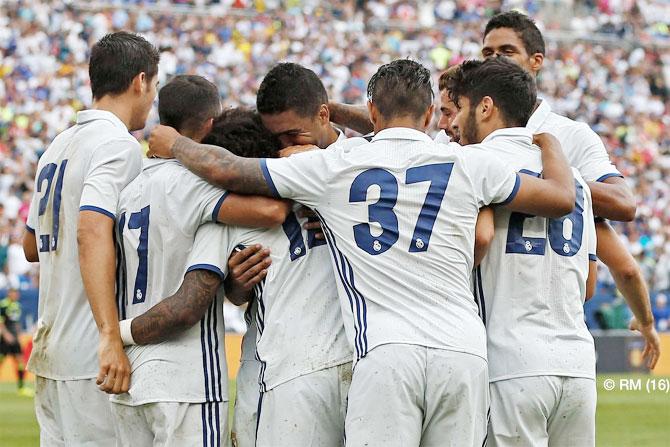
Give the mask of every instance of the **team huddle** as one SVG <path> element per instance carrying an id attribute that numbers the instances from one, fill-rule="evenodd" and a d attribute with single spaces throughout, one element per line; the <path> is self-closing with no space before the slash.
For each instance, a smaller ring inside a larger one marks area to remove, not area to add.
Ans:
<path id="1" fill-rule="evenodd" d="M 36 375 L 36 409 L 42 445 L 141 446 L 233 445 L 238 446 L 595 446 L 595 346 L 584 321 L 583 304 L 596 290 L 596 255 L 613 271 L 629 256 L 605 219 L 632 220 L 636 203 L 598 137 L 586 125 L 555 114 L 546 101 L 537 97 L 535 76 L 544 61 L 544 40 L 532 21 L 520 13 L 503 13 L 488 22 L 481 61 L 467 61 L 441 74 L 439 85 L 439 132 L 435 140 L 426 134 L 436 112 L 431 73 L 418 62 L 402 59 L 381 66 L 368 83 L 366 108 L 332 103 L 314 71 L 294 63 L 280 63 L 267 73 L 258 90 L 256 109 L 222 109 L 218 88 L 202 76 L 177 75 L 157 92 L 158 51 L 140 36 L 122 32 L 107 35 L 92 48 L 89 70 L 94 101 L 92 109 L 77 113 L 76 124 L 58 136 L 40 159 L 24 242 L 27 259 L 40 262 L 39 320 L 28 369 Z M 228 386 L 223 317 L 223 298 L 246 307 L 247 330 L 243 340 L 233 420 L 228 420 Z M 644 283 L 630 278 L 624 291 L 647 343 L 644 354 L 652 368 L 659 354 Z M 129 131 L 143 129 L 156 94 L 161 124 L 150 134 L 148 159 Z M 345 126 L 365 136 L 345 138 Z"/>

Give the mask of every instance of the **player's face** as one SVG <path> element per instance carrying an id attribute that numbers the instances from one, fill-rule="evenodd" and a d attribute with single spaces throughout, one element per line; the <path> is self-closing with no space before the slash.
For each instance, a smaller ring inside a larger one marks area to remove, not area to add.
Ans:
<path id="1" fill-rule="evenodd" d="M 145 84 L 142 92 L 139 97 L 136 115 L 131 124 L 131 131 L 143 129 L 145 127 L 147 118 L 156 97 L 158 88 L 158 77 L 156 74 L 154 77 L 144 83 Z"/>
<path id="2" fill-rule="evenodd" d="M 265 127 L 274 135 L 278 138 L 281 144 L 282 148 L 298 145 L 315 145 L 319 147 L 324 148 L 328 146 L 327 135 L 318 117 L 303 117 L 299 115 L 292 110 L 288 110 L 283 112 L 275 114 L 261 114 L 261 119 Z"/>
<path id="3" fill-rule="evenodd" d="M 445 89 L 440 92 L 440 117 L 438 123 L 438 127 L 445 132 L 450 137 L 452 141 L 457 142 L 459 141 L 459 135 L 455 133 L 452 127 L 452 123 L 456 114 L 459 110 L 449 97 L 448 90 Z"/>
<path id="4" fill-rule="evenodd" d="M 475 108 L 471 106 L 470 102 L 467 98 L 461 97 L 458 101 L 460 106 L 457 110 L 452 122 L 452 130 L 454 134 L 459 135 L 459 143 L 462 145 L 475 144 L 480 142 L 478 139 L 478 125 L 476 121 Z"/>
<path id="5" fill-rule="evenodd" d="M 517 33 L 512 28 L 497 28 L 488 33 L 484 40 L 481 53 L 483 58 L 488 58 L 498 56 L 505 56 L 511 59 L 521 66 L 530 73 L 534 72 L 530 55 L 526 51 L 523 42 Z"/>

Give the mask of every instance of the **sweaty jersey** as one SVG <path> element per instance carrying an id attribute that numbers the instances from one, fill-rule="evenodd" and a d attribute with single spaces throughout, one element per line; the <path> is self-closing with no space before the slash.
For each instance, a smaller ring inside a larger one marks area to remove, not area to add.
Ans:
<path id="1" fill-rule="evenodd" d="M 216 221 L 219 209 L 227 192 L 208 184 L 187 170 L 177 160 L 146 160 L 141 174 L 121 192 L 117 227 L 121 264 L 118 277 L 118 296 L 121 319 L 139 316 L 178 290 L 187 271 L 201 269 L 214 271 L 223 277 L 227 267 L 227 254 L 224 247 L 211 243 L 208 235 L 225 232 L 225 226 L 211 223 L 211 227 L 200 226 L 206 223 Z M 216 298 L 201 321 L 182 333 L 159 344 L 128 346 L 126 350 L 132 367 L 131 386 L 127 394 L 112 396 L 112 401 L 129 405 L 139 405 L 151 402 L 214 402 L 228 400 L 224 346 L 223 303 L 220 298 Z"/>
<path id="2" fill-rule="evenodd" d="M 583 179 L 588 182 L 595 181 L 603 181 L 611 177 L 623 177 L 610 160 L 606 149 L 601 139 L 586 123 L 578 122 L 552 112 L 550 104 L 546 100 L 542 100 L 530 118 L 526 127 L 533 133 L 540 133 L 545 132 L 550 133 L 558 139 L 570 165 L 578 170 Z"/>
<path id="3" fill-rule="evenodd" d="M 576 204 L 573 212 L 559 219 L 535 217 L 501 208 L 495 209 L 495 235 L 488 252 L 474 278 L 476 298 L 483 301 L 482 312 L 486 322 L 490 382 L 525 376 L 548 375 L 595 378 L 595 351 L 593 339 L 585 324 L 583 310 L 590 259 L 595 260 L 596 238 L 590 190 L 575 168 Z M 526 128 L 511 128 L 494 131 L 484 141 L 489 152 L 503 159 L 508 165 L 519 171 L 539 174 L 542 170 L 540 149 L 531 145 L 533 134 Z"/>
<path id="4" fill-rule="evenodd" d="M 39 376 L 56 380 L 75 380 L 95 377 L 98 372 L 98 332 L 85 291 L 80 271 L 77 238 L 78 215 L 80 210 L 99 212 L 113 219 L 116 214 L 119 192 L 141 171 L 141 150 L 139 144 L 119 118 L 110 112 L 97 110 L 78 112 L 76 124 L 56 137 L 38 162 L 35 186 L 27 224 L 28 230 L 35 233 L 40 265 L 38 322 L 28 369 Z"/>
<path id="5" fill-rule="evenodd" d="M 328 248 L 325 241 L 316 239 L 314 230 L 305 230 L 301 227 L 309 218 L 298 218 L 296 214 L 302 206 L 296 204 L 282 226 L 270 229 L 254 229 L 230 226 L 228 238 L 230 244 L 247 246 L 259 243 L 270 249 L 272 262 L 265 280 L 257 287 L 255 323 L 257 328 L 256 343 L 256 359 L 261 362 L 259 381 L 261 393 L 297 377 L 351 361 L 352 352 L 346 337 L 334 274 L 331 267 Z M 253 355 L 253 348 L 246 341 L 243 346 L 243 357 Z"/>
<path id="6" fill-rule="evenodd" d="M 281 159 L 261 159 L 261 167 L 271 190 L 278 196 L 295 200 L 315 210 L 321 219 L 337 280 L 347 334 L 354 349 L 354 362 L 360 359 L 377 346 L 389 343 L 411 344 L 466 352 L 486 358 L 485 333 L 468 283 L 473 263 L 474 231 L 479 207 L 512 199 L 519 186 L 519 176 L 495 158 L 476 148 L 465 152 L 459 146 L 434 143 L 425 133 L 405 128 L 390 128 L 379 132 L 370 143 L 361 138 L 353 138 L 332 146 L 326 151 L 313 151 Z"/>

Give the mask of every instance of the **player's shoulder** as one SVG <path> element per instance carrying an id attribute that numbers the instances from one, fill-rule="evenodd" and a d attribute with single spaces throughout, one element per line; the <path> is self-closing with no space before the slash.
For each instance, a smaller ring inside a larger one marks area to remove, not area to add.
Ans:
<path id="1" fill-rule="evenodd" d="M 553 112 L 551 112 L 543 125 L 539 127 L 539 132 L 546 132 L 554 134 L 557 138 L 561 138 L 561 134 L 569 135 L 590 136 L 598 136 L 587 123 L 575 120 L 563 115 Z"/>

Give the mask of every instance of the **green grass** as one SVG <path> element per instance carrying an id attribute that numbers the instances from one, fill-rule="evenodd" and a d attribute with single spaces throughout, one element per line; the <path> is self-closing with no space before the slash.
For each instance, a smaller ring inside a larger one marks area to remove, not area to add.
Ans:
<path id="1" fill-rule="evenodd" d="M 645 389 L 645 380 L 660 378 L 644 375 L 599 375 L 598 380 L 597 438 L 598 447 L 670 447 L 670 395 L 660 391 L 648 393 Z M 32 399 L 17 396 L 15 384 L 0 382 L 0 444 L 4 447 L 31 447 L 39 445 L 39 435 L 37 423 L 34 414 Z M 641 379 L 643 389 L 639 391 L 618 390 L 621 378 Z M 614 391 L 606 391 L 603 387 L 603 380 L 612 378 L 617 385 Z M 230 402 L 234 402 L 235 390 L 235 383 L 230 381 Z M 230 414 L 232 422 L 232 404 Z"/>

